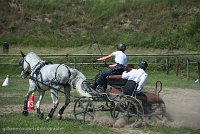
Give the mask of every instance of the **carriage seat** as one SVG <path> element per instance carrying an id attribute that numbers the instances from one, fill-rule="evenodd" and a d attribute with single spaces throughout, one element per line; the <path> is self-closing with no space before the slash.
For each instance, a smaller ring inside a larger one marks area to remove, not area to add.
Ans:
<path id="1" fill-rule="evenodd" d="M 124 86 L 126 84 L 127 80 L 126 79 L 122 79 L 122 75 L 111 75 L 107 77 L 107 84 L 110 85 L 120 86 Z"/>
<path id="2" fill-rule="evenodd" d="M 138 93 L 137 98 L 143 101 L 145 101 L 143 100 L 147 101 L 147 105 L 148 104 L 163 103 L 163 100 L 161 99 L 162 98 L 153 93 L 147 92 L 141 92 L 141 94 L 139 94 Z"/>
<path id="3" fill-rule="evenodd" d="M 147 92 L 145 94 L 147 97 L 147 103 L 151 104 L 158 103 L 163 103 L 163 101 L 161 97 L 153 93 Z"/>
<path id="4" fill-rule="evenodd" d="M 127 80 L 126 79 L 122 79 L 122 75 L 111 75 L 107 77 L 107 84 L 109 85 L 124 86 L 126 84 Z M 129 71 L 133 69 L 134 67 L 134 66 L 130 64 L 126 66 L 125 65 L 125 70 L 129 72 Z"/>
<path id="5" fill-rule="evenodd" d="M 144 92 L 140 92 L 136 94 L 136 98 L 142 101 L 143 103 L 144 101 L 148 103 L 146 104 L 164 103 L 163 102 L 162 98 L 155 94 L 156 93 Z M 122 96 L 123 92 L 121 90 L 117 89 L 114 87 L 110 87 L 109 92 L 109 93 L 114 94 L 121 94 Z"/>

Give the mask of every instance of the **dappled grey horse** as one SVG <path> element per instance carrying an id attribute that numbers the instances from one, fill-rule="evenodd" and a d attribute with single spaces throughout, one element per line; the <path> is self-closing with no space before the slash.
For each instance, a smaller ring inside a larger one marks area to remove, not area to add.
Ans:
<path id="1" fill-rule="evenodd" d="M 61 92 L 65 94 L 65 103 L 61 108 L 59 111 L 58 116 L 60 118 L 62 118 L 62 115 L 65 109 L 68 105 L 70 102 L 70 91 L 72 86 L 76 88 L 78 84 L 79 86 L 79 90 L 81 90 L 80 87 L 81 83 L 86 79 L 84 75 L 79 71 L 75 69 L 70 68 L 64 64 L 54 64 L 46 62 L 40 59 L 40 57 L 33 52 L 31 52 L 26 55 L 21 51 L 22 60 L 20 62 L 20 66 L 22 67 L 22 71 L 21 74 L 22 78 L 25 78 L 30 75 L 29 80 L 29 89 L 26 95 L 25 94 L 24 107 L 22 114 L 26 116 L 28 115 L 27 107 L 28 99 L 33 92 L 37 90 L 39 93 L 39 98 L 36 104 L 37 112 L 37 114 L 39 118 L 43 118 L 44 114 L 42 113 L 40 109 L 40 105 L 45 93 L 45 91 L 50 90 L 51 94 L 51 97 L 53 101 L 53 107 L 48 114 L 46 118 L 47 122 L 52 117 L 59 103 L 58 100 L 58 92 Z M 64 87 L 64 91 L 60 89 Z"/>

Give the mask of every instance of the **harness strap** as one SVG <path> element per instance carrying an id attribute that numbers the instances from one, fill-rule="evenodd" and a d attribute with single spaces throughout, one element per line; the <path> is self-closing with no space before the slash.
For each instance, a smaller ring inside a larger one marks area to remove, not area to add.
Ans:
<path id="1" fill-rule="evenodd" d="M 41 70 L 43 66 L 44 68 L 44 66 L 49 64 L 49 62 L 40 62 L 34 67 L 35 71 L 29 78 L 30 79 L 36 82 L 38 88 L 42 90 L 42 89 L 39 84 L 39 83 L 44 85 L 57 91 L 58 91 L 57 89 L 49 85 L 44 83 L 42 75 L 40 70 Z M 55 78 L 52 80 L 51 80 L 50 84 L 58 85 L 65 86 L 63 87 L 70 85 L 66 82 L 67 83 L 59 83 L 57 80 L 56 75 L 57 77 L 57 71 L 60 65 L 61 65 L 63 64 L 59 64 L 56 69 L 55 76 Z M 69 77 L 71 77 L 71 73 L 68 67 L 66 65 L 67 70 L 68 68 Z M 38 80 L 38 76 L 40 75 L 41 81 Z M 32 76 L 35 75 L 36 75 L 36 77 Z M 38 67 L 36 66 L 39 65 Z M 54 80 L 56 81 L 53 81 Z"/>
<path id="2" fill-rule="evenodd" d="M 56 76 L 57 76 L 57 72 L 58 68 L 63 64 L 59 64 L 56 69 L 55 76 L 55 78 L 54 76 L 55 81 L 52 81 L 51 84 L 55 84 L 65 86 L 63 87 L 70 85 L 66 82 L 67 83 L 60 83 L 58 82 Z M 65 66 L 68 70 L 69 77 L 71 77 L 71 73 L 68 67 L 66 66 Z"/>
<path id="3" fill-rule="evenodd" d="M 40 74 L 41 81 L 43 82 L 43 78 L 41 72 L 40 71 L 44 66 L 49 64 L 49 62 L 38 62 L 35 67 L 34 66 L 35 71 L 32 75 L 32 77 L 35 73 L 36 77 L 35 80 L 36 78 L 36 83 L 38 87 L 38 88 L 42 90 L 42 89 L 39 84 L 37 79 Z M 39 65 L 39 66 L 38 67 L 38 65 Z"/>
<path id="4" fill-rule="evenodd" d="M 35 78 L 36 77 L 31 76 L 28 78 L 34 81 L 38 81 L 37 82 L 42 84 L 54 90 L 59 92 L 64 93 L 64 91 L 58 90 L 58 89 L 53 87 L 49 85 L 44 83 L 45 82 L 39 81 Z"/>
<path id="5" fill-rule="evenodd" d="M 71 77 L 72 73 L 70 71 L 69 67 L 67 65 L 66 67 L 68 70 L 69 77 Z"/>

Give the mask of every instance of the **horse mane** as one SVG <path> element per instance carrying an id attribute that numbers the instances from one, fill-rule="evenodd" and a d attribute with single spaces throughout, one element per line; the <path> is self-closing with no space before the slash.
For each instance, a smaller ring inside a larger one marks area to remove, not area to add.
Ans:
<path id="1" fill-rule="evenodd" d="M 33 52 L 29 52 L 26 57 L 34 58 L 36 60 L 42 61 L 42 60 L 37 54 Z"/>

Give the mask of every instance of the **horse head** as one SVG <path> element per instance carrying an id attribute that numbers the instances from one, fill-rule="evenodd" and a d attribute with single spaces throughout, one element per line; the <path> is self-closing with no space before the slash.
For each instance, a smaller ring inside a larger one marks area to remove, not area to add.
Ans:
<path id="1" fill-rule="evenodd" d="M 22 51 L 20 51 L 22 58 L 19 63 L 19 64 L 22 68 L 22 70 L 21 74 L 22 78 L 26 78 L 31 72 L 31 70 L 30 63 L 27 61 L 26 56 Z"/>
<path id="2" fill-rule="evenodd" d="M 35 66 L 41 61 L 42 61 L 38 55 L 37 55 L 33 52 L 31 52 L 26 55 L 21 51 L 22 60 L 19 62 L 19 64 L 22 68 L 22 70 L 21 74 L 22 78 L 26 78 L 31 72 L 32 71 L 31 69 L 35 67 L 33 66 Z"/>

